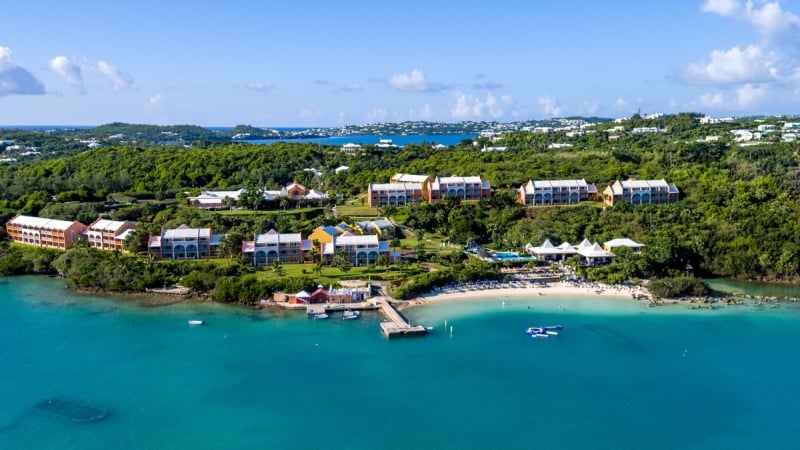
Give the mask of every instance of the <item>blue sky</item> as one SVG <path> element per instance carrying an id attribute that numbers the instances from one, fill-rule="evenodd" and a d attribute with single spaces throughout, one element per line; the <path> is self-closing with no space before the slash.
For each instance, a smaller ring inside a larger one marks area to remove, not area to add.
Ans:
<path id="1" fill-rule="evenodd" d="M 349 1 L 311 3 L 299 1 L 246 2 L 162 1 L 143 0 L 136 2 L 55 1 L 38 2 L 35 9 L 25 2 L 10 2 L 4 6 L 0 40 L 0 124 L 96 125 L 115 121 L 156 124 L 195 124 L 205 126 L 329 126 L 410 120 L 486 120 L 509 121 L 576 115 L 624 117 L 634 113 L 697 111 L 712 116 L 800 113 L 800 1 L 682 0 L 671 2 L 614 1 L 606 2 L 575 0 L 571 2 L 470 1 L 442 4 L 412 0 L 401 2 Z"/>

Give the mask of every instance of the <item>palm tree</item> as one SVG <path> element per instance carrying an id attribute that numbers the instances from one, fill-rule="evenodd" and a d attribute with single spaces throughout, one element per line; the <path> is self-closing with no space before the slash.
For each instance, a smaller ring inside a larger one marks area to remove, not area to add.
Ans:
<path id="1" fill-rule="evenodd" d="M 279 258 L 276 257 L 272 262 L 272 270 L 276 277 L 281 277 L 285 275 L 285 271 L 281 262 Z"/>

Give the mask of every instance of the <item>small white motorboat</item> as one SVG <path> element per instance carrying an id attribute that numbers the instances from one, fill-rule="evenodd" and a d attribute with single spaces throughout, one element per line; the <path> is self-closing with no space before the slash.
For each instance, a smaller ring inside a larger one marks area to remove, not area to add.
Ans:
<path id="1" fill-rule="evenodd" d="M 343 314 L 343 320 L 352 320 L 357 319 L 361 316 L 359 311 L 345 310 Z"/>
<path id="2" fill-rule="evenodd" d="M 328 318 L 328 314 L 324 313 L 316 313 L 318 314 L 313 314 L 312 317 L 315 320 L 327 319 Z"/>
<path id="3" fill-rule="evenodd" d="M 195 319 L 191 320 L 188 320 L 188 324 L 191 325 L 203 325 L 204 323 L 204 321 L 202 320 Z"/>

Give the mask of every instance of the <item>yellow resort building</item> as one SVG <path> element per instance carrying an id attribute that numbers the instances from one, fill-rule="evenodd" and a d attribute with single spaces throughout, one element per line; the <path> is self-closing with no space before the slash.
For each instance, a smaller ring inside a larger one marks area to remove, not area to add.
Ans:
<path id="1" fill-rule="evenodd" d="M 7 232 L 10 239 L 15 242 L 46 248 L 65 250 L 71 248 L 77 240 L 81 239 L 87 227 L 78 221 L 67 221 L 29 216 L 19 215 L 9 221 L 6 225 Z"/>
<path id="2" fill-rule="evenodd" d="M 125 251 L 124 246 L 125 240 L 130 233 L 136 230 L 136 223 L 132 221 L 116 221 L 99 218 L 87 227 L 85 234 L 89 245 L 94 248 L 104 250 L 112 250 Z"/>

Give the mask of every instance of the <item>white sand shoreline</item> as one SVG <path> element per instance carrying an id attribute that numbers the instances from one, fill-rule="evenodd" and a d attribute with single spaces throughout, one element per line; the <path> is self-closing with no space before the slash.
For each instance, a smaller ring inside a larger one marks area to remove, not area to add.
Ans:
<path id="1" fill-rule="evenodd" d="M 476 299 L 495 298 L 499 297 L 508 298 L 523 297 L 528 299 L 545 296 L 561 296 L 611 298 L 634 301 L 634 293 L 640 296 L 648 295 L 646 289 L 638 286 L 630 287 L 623 287 L 595 284 L 577 285 L 557 283 L 546 286 L 531 286 L 515 288 L 510 287 L 481 289 L 452 292 L 432 293 L 424 294 L 409 301 L 409 305 L 419 305 L 436 302 Z"/>

